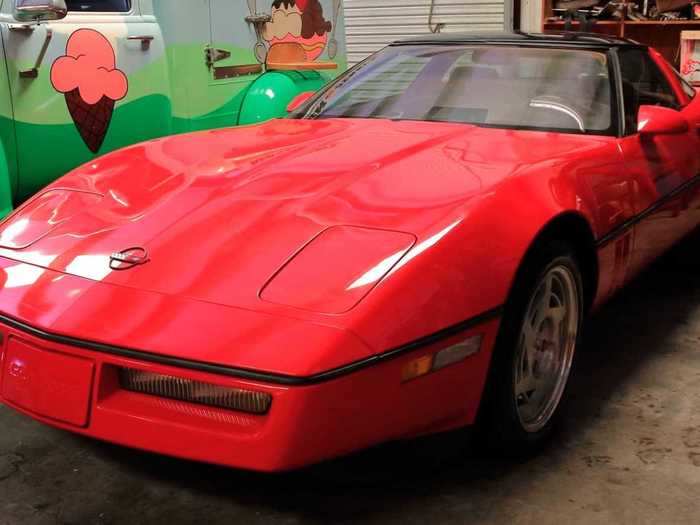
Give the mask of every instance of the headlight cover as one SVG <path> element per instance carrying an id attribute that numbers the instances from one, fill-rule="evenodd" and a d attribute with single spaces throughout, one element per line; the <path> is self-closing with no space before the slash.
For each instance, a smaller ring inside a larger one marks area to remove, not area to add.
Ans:
<path id="1" fill-rule="evenodd" d="M 120 386 L 125 390 L 137 393 L 225 409 L 261 415 L 265 414 L 269 411 L 272 401 L 272 396 L 267 393 L 227 387 L 166 375 L 128 368 L 120 368 L 119 373 Z"/>
<path id="2" fill-rule="evenodd" d="M 334 226 L 324 231 L 305 246 L 268 281 L 261 294 L 262 300 L 318 313 L 333 314 L 345 313 L 358 305 L 367 294 L 387 275 L 415 244 L 417 237 L 408 233 L 352 226 Z"/>
<path id="3" fill-rule="evenodd" d="M 29 247 L 51 232 L 55 228 L 99 202 L 103 198 L 101 194 L 84 191 L 64 189 L 47 190 L 30 201 L 7 220 L 0 229 L 0 248 L 15 250 L 21 250 Z"/>

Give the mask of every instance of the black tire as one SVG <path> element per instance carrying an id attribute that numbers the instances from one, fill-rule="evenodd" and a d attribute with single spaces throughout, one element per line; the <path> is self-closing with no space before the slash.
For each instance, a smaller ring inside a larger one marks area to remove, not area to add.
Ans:
<path id="1" fill-rule="evenodd" d="M 585 312 L 584 289 L 581 268 L 576 256 L 576 251 L 570 244 L 563 241 L 554 240 L 544 242 L 531 251 L 519 272 L 507 303 L 495 347 L 479 418 L 479 430 L 485 445 L 498 455 L 517 456 L 530 455 L 540 450 L 550 436 L 562 412 L 562 408 L 565 404 L 571 368 L 567 372 L 564 387 L 553 413 L 541 429 L 526 429 L 521 416 L 520 402 L 516 400 L 516 359 L 521 359 L 520 348 L 526 314 L 545 277 L 553 271 L 564 267 L 574 278 L 570 281 L 575 285 L 578 320 L 570 322 L 577 325 L 573 353 L 574 358 L 578 347 Z"/>

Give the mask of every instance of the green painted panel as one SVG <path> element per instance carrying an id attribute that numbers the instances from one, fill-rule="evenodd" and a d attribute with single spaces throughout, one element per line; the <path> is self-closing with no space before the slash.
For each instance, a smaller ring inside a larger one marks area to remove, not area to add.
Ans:
<path id="1" fill-rule="evenodd" d="M 8 161 L 2 141 L 0 141 L 0 217 L 3 217 L 12 211 L 13 207 L 9 168 L 8 167 Z"/>
<path id="2" fill-rule="evenodd" d="M 0 65 L 0 217 L 6 215 L 12 208 L 12 189 L 17 177 L 16 150 L 14 122 L 12 118 L 13 114 L 6 65 L 4 60 L 5 54 L 2 36 L 0 34 L 0 57 L 2 61 Z"/>
<path id="3" fill-rule="evenodd" d="M 22 144 L 36 144 L 36 147 L 26 147 L 21 149 L 19 160 L 24 175 L 20 181 L 16 201 L 25 199 L 59 176 L 88 161 L 95 157 L 85 145 L 73 124 L 45 125 L 16 122 L 17 139 Z M 151 130 L 140 126 L 139 122 L 162 118 L 163 114 L 170 114 L 170 100 L 165 96 L 153 95 L 119 106 L 114 114 L 110 129 L 100 152 L 105 153 L 116 149 L 152 138 Z M 41 143 L 37 142 L 36 137 L 42 137 Z M 167 134 L 165 127 L 162 135 Z M 69 156 L 65 152 L 74 152 Z"/>
<path id="4" fill-rule="evenodd" d="M 243 96 L 257 76 L 248 76 L 214 81 L 212 72 L 207 66 L 204 59 L 204 47 L 200 44 L 174 46 L 168 49 L 168 54 L 172 77 L 180 79 L 173 91 L 173 100 L 174 116 L 181 120 L 190 118 L 191 126 L 180 130 L 185 131 L 236 125 Z M 247 64 L 255 62 L 251 51 L 239 48 L 235 49 L 227 48 L 236 64 Z"/>
<path id="5" fill-rule="evenodd" d="M 239 89 L 229 101 L 209 113 L 194 117 L 189 120 L 189 130 L 196 131 L 207 129 L 230 127 L 238 124 L 238 116 L 240 112 L 242 104 L 247 92 L 247 85 L 245 89 Z"/>

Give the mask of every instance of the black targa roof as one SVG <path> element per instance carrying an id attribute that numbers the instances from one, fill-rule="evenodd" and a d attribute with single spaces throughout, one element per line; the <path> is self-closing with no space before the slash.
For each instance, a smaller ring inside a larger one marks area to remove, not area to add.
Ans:
<path id="1" fill-rule="evenodd" d="M 622 47 L 646 47 L 636 42 L 607 35 L 576 32 L 555 32 L 544 34 L 535 34 L 516 32 L 502 32 L 489 34 L 469 33 L 442 33 L 422 36 L 396 41 L 391 45 L 416 45 L 423 44 L 448 45 L 471 44 L 541 46 L 545 47 L 564 48 L 580 47 L 588 49 L 595 48 L 607 49 Z"/>

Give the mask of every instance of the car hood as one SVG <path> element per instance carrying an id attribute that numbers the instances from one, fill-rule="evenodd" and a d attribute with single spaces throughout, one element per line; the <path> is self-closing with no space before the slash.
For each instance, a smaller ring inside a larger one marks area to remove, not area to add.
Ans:
<path id="1" fill-rule="evenodd" d="M 333 225 L 353 225 L 410 235 L 419 240 L 432 232 L 448 211 L 485 192 L 524 166 L 530 166 L 572 149 L 586 147 L 585 137 L 569 136 L 546 142 L 538 139 L 534 148 L 527 133 L 454 124 L 350 119 L 323 120 L 277 120 L 262 125 L 177 136 L 142 144 L 102 157 L 59 180 L 13 215 L 0 230 L 0 255 L 67 274 L 107 283 L 232 306 L 254 307 L 266 283 L 301 248 Z M 110 255 L 136 246 L 147 250 L 149 263 L 120 272 L 110 266 Z"/>

